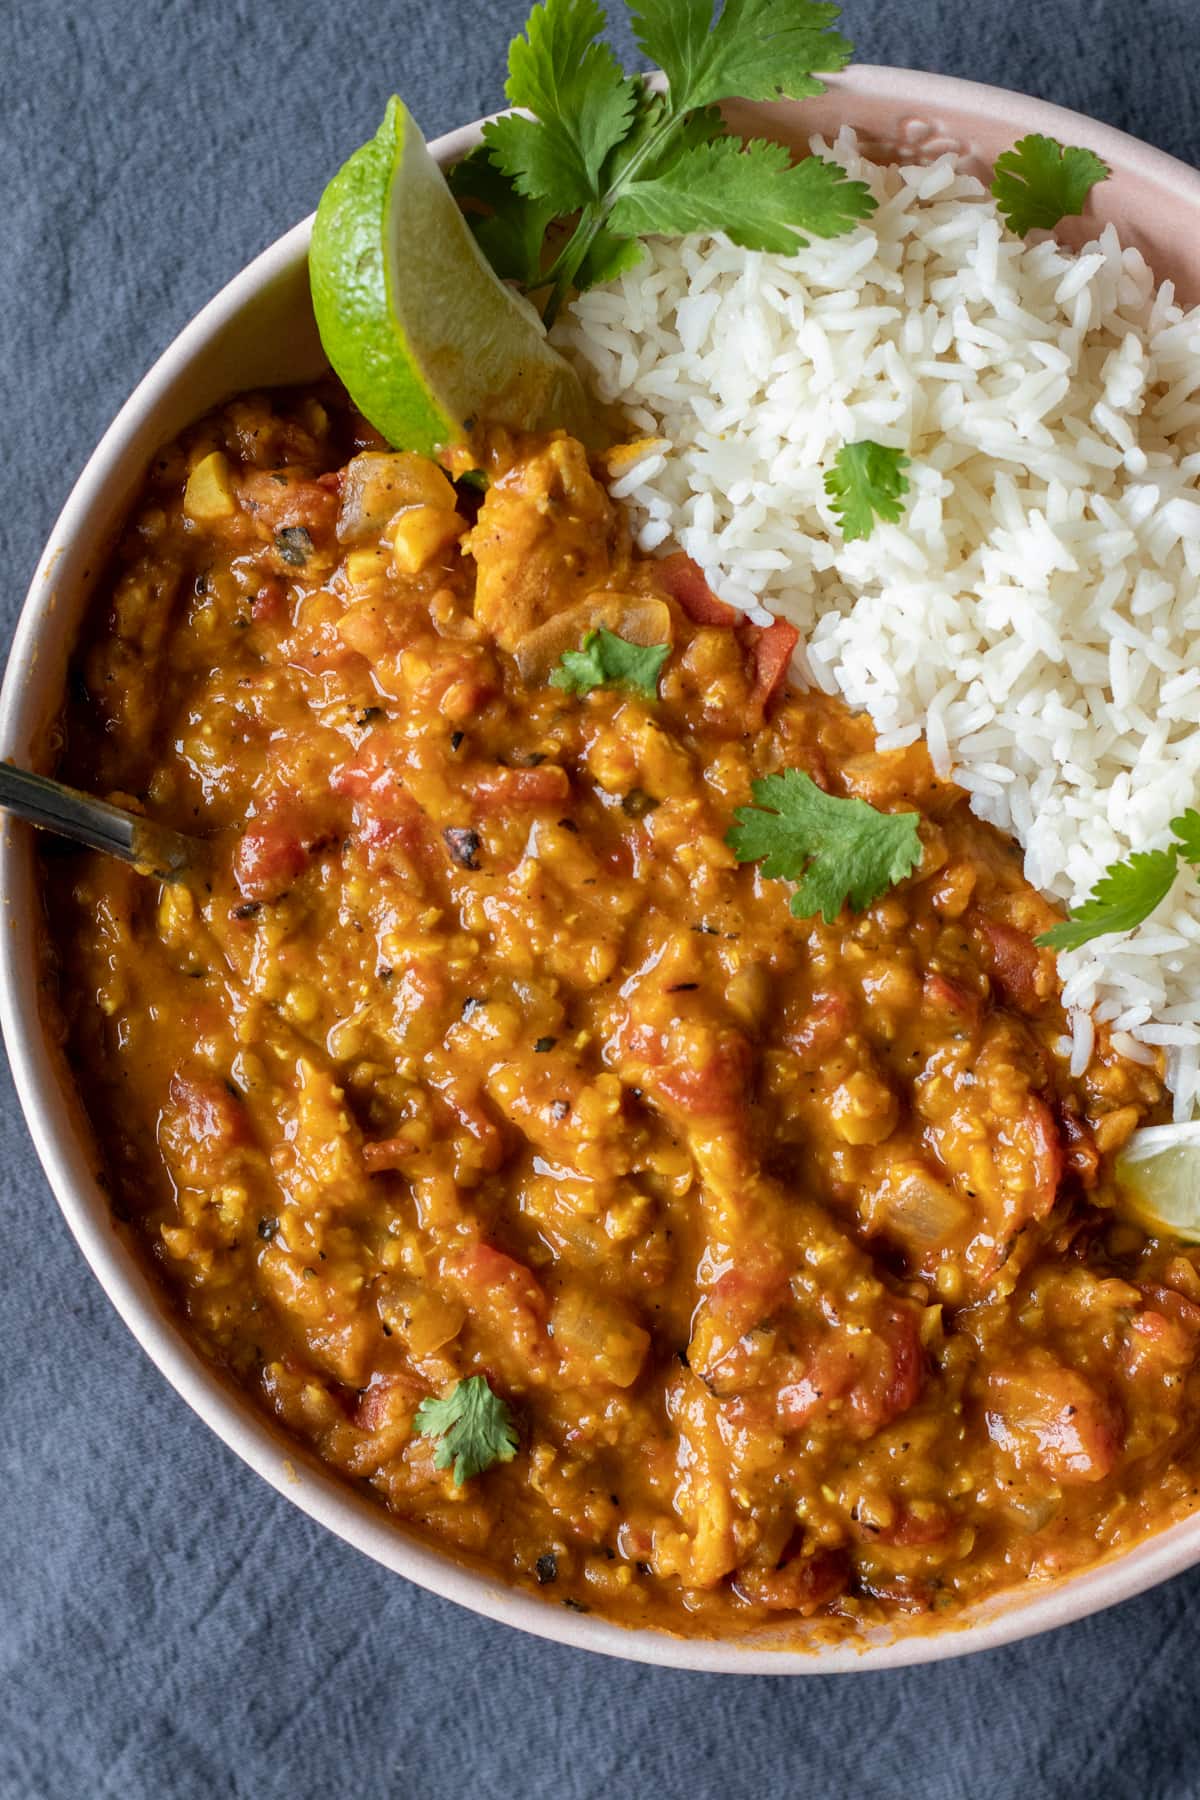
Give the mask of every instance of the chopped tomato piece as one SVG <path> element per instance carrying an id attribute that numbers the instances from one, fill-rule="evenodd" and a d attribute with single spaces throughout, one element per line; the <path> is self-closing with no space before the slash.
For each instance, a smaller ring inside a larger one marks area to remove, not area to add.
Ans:
<path id="1" fill-rule="evenodd" d="M 898 1306 L 867 1336 L 837 1328 L 818 1341 L 802 1360 L 794 1360 L 777 1398 L 777 1414 L 783 1430 L 795 1431 L 836 1403 L 842 1403 L 844 1418 L 856 1437 L 868 1437 L 915 1404 L 923 1385 L 924 1369 L 917 1314 L 912 1308 Z"/>
<path id="2" fill-rule="evenodd" d="M 1047 1362 L 1024 1368 L 1016 1367 L 998 1369 L 988 1378 L 986 1424 L 991 1439 L 1023 1466 L 1035 1465 L 1052 1480 L 1069 1486 L 1101 1481 L 1115 1466 L 1123 1434 L 1114 1404 L 1082 1375 L 1057 1363 Z"/>
<path id="3" fill-rule="evenodd" d="M 778 619 L 770 626 L 757 633 L 751 652 L 754 683 L 748 704 L 765 711 L 772 701 L 785 685 L 793 653 L 801 635 L 794 626 Z"/>
<path id="4" fill-rule="evenodd" d="M 829 992 L 814 995 L 810 1008 L 796 1027 L 788 1031 L 785 1040 L 789 1049 L 802 1058 L 815 1060 L 844 1040 L 850 1028 L 850 1007 L 846 996 L 840 993 Z"/>
<path id="5" fill-rule="evenodd" d="M 736 609 L 721 601 L 714 595 L 697 564 L 683 552 L 676 552 L 655 564 L 655 571 L 663 588 L 695 623 L 707 626 L 732 626 L 739 622 L 741 616 Z"/>
<path id="6" fill-rule="evenodd" d="M 1038 950 L 1028 934 L 1004 923 L 985 919 L 979 926 L 987 950 L 991 976 L 1004 999 L 1021 1012 L 1033 1013 L 1041 1006 L 1043 997 L 1039 989 L 1040 960 Z"/>
<path id="7" fill-rule="evenodd" d="M 739 1569 L 734 1579 L 734 1590 L 744 1599 L 767 1610 L 796 1612 L 808 1616 L 837 1597 L 846 1588 L 850 1573 L 850 1562 L 844 1551 L 833 1549 L 819 1549 L 813 1554 L 795 1556 L 777 1569 L 765 1571 L 748 1568 Z"/>
<path id="8" fill-rule="evenodd" d="M 403 747 L 394 729 L 385 726 L 371 730 L 360 743 L 353 758 L 333 770 L 330 776 L 330 787 L 335 793 L 357 799 L 369 794 L 384 778 L 398 780 L 396 765 L 403 753 Z"/>
<path id="9" fill-rule="evenodd" d="M 550 1310 L 546 1294 L 527 1267 L 491 1246 L 481 1243 L 446 1259 L 443 1267 L 446 1277 L 457 1286 L 470 1311 L 486 1320 L 495 1340 L 519 1347 L 526 1357 L 549 1365 L 551 1348 L 546 1328 Z"/>
<path id="10" fill-rule="evenodd" d="M 699 1117 L 718 1117 L 736 1114 L 742 1107 L 754 1060 L 752 1047 L 744 1034 L 730 1028 L 696 1027 L 687 1032 L 671 1033 L 668 1060 L 656 1080 L 656 1090 L 681 1111 Z"/>
<path id="11" fill-rule="evenodd" d="M 313 538 L 332 531 L 338 508 L 337 493 L 318 480 L 293 474 L 286 470 L 252 471 L 244 477 L 242 488 L 243 502 L 265 532 L 274 533 L 290 528 L 303 527 Z"/>
<path id="12" fill-rule="evenodd" d="M 1141 1290 L 1161 1314 L 1171 1319 L 1193 1335 L 1200 1335 L 1200 1305 L 1187 1298 L 1176 1289 L 1165 1285 L 1145 1284 Z"/>
<path id="13" fill-rule="evenodd" d="M 485 1103 L 479 1089 L 468 1081 L 446 1077 L 438 1082 L 433 1091 L 453 1118 L 478 1147 L 472 1159 L 480 1171 L 491 1172 L 499 1168 L 504 1158 L 504 1138 L 501 1130 Z M 442 974 L 435 968 L 431 976 L 440 986 Z M 433 992 L 429 991 L 429 1003 L 433 1003 Z"/>
<path id="14" fill-rule="evenodd" d="M 284 585 L 277 577 L 268 576 L 260 587 L 251 606 L 251 615 L 256 623 L 271 623 L 281 621 L 285 615 L 286 605 L 286 591 Z"/>
<path id="15" fill-rule="evenodd" d="M 248 1122 L 244 1104 L 216 1079 L 202 1074 L 178 1070 L 172 1075 L 169 1085 L 170 1100 L 194 1143 L 231 1148 L 249 1142 Z"/>
<path id="16" fill-rule="evenodd" d="M 978 997 L 957 982 L 937 971 L 930 971 L 924 978 L 922 989 L 923 1000 L 928 1009 L 935 1013 L 945 1013 L 968 1019 L 978 1018 L 981 1011 L 981 1003 Z"/>
<path id="17" fill-rule="evenodd" d="M 285 812 L 274 816 L 267 814 L 260 820 L 252 823 L 243 834 L 234 856 L 234 874 L 239 890 L 246 900 L 263 902 L 278 898 L 306 868 L 311 854 L 294 822 Z"/>
<path id="18" fill-rule="evenodd" d="M 1146 1309 L 1130 1322 L 1122 1349 L 1121 1363 L 1126 1373 L 1133 1379 L 1145 1379 L 1158 1384 L 1168 1372 L 1188 1369 L 1196 1358 L 1197 1332 L 1167 1313 Z"/>
<path id="19" fill-rule="evenodd" d="M 506 1288 L 532 1310 L 542 1315 L 549 1311 L 545 1294 L 528 1268 L 520 1262 L 490 1245 L 481 1242 L 451 1258 L 449 1267 L 455 1276 L 467 1286 L 490 1291 Z"/>
<path id="20" fill-rule="evenodd" d="M 709 1292 L 709 1305 L 727 1327 L 739 1335 L 768 1319 L 788 1296 L 789 1286 L 787 1271 L 776 1261 L 762 1260 L 755 1266 L 739 1265 L 722 1274 Z"/>
<path id="21" fill-rule="evenodd" d="M 372 1433 L 398 1426 L 409 1427 L 415 1407 L 419 1402 L 421 1390 L 417 1383 L 400 1375 L 376 1373 L 354 1409 L 352 1422 L 361 1431 Z"/>
<path id="22" fill-rule="evenodd" d="M 467 780 L 475 811 L 483 815 L 544 806 L 561 806 L 568 797 L 570 789 L 569 778 L 565 770 L 557 764 L 526 768 L 511 768 L 500 766 L 480 772 Z"/>
<path id="23" fill-rule="evenodd" d="M 789 1374 L 789 1378 L 777 1393 L 777 1409 L 780 1426 L 786 1431 L 799 1430 L 813 1418 L 844 1397 L 854 1382 L 856 1366 L 853 1350 L 842 1338 L 835 1336 L 827 1339 L 816 1347 L 803 1366 L 797 1364 Z"/>
<path id="24" fill-rule="evenodd" d="M 1062 1177 L 1064 1166 L 1063 1148 L 1055 1121 L 1044 1101 L 1034 1095 L 1028 1099 L 1022 1123 L 1032 1152 L 1032 1186 L 1037 1205 L 1034 1217 L 1044 1217 L 1053 1207 Z"/>
<path id="25" fill-rule="evenodd" d="M 376 730 L 361 744 L 355 757 L 330 773 L 330 788 L 334 793 L 354 799 L 355 837 L 374 867 L 381 853 L 396 844 L 410 856 L 430 847 L 433 840 L 428 819 L 389 759 L 396 752 L 391 733 Z"/>
<path id="26" fill-rule="evenodd" d="M 919 1314 L 913 1307 L 898 1307 L 879 1335 L 885 1353 L 878 1358 L 878 1381 L 860 1384 L 850 1404 L 863 1424 L 873 1432 L 911 1408 L 919 1397 L 924 1382 L 925 1364 L 920 1338 Z"/>
<path id="27" fill-rule="evenodd" d="M 250 1125 L 244 1106 L 221 1082 L 200 1070 L 177 1069 L 169 1081 L 168 1102 L 161 1115 L 160 1144 L 181 1183 L 208 1189 L 228 1177 L 230 1154 L 251 1141 Z"/>
<path id="28" fill-rule="evenodd" d="M 416 1146 L 409 1139 L 400 1136 L 363 1145 L 363 1165 L 369 1174 L 379 1173 L 399 1169 L 412 1154 Z"/>
<path id="29" fill-rule="evenodd" d="M 952 1516 L 946 1508 L 936 1503 L 923 1503 L 918 1508 L 901 1501 L 895 1508 L 895 1516 L 890 1524 L 876 1528 L 859 1525 L 859 1534 L 870 1541 L 898 1547 L 919 1547 L 941 1542 L 949 1533 L 953 1523 Z"/>

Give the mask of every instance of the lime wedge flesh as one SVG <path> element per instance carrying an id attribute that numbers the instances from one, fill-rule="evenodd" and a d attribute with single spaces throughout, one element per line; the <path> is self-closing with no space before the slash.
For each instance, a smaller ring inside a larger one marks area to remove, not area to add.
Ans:
<path id="1" fill-rule="evenodd" d="M 1168 1234 L 1192 1242 L 1200 1242 L 1200 1123 L 1154 1127 L 1136 1133 L 1117 1160 L 1115 1172 L 1122 1191 L 1124 1213 L 1153 1234 Z"/>
<path id="2" fill-rule="evenodd" d="M 376 137 L 353 154 L 324 191 L 314 223 L 309 263 L 315 316 L 325 352 L 355 404 L 394 447 L 429 454 L 444 446 L 464 442 L 477 420 L 517 430 L 545 430 L 560 426 L 590 442 L 595 436 L 583 389 L 573 370 L 548 343 L 543 325 L 529 303 L 499 281 L 487 264 L 407 108 L 393 96 Z"/>

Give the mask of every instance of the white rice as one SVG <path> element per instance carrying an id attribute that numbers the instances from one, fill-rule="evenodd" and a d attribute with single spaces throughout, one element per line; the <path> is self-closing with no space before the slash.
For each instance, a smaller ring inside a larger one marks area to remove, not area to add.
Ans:
<path id="1" fill-rule="evenodd" d="M 1048 240 L 1029 247 L 1006 230 L 987 191 L 945 156 L 928 167 L 880 167 L 862 160 L 849 132 L 812 146 L 869 183 L 880 204 L 868 226 L 790 257 L 745 253 L 718 237 L 652 241 L 639 268 L 578 300 L 555 334 L 604 400 L 622 407 L 634 432 L 656 440 L 612 485 L 632 508 L 643 549 L 677 542 L 699 563 L 715 591 L 760 624 L 784 614 L 802 629 L 799 676 L 871 712 L 883 748 L 926 737 L 936 766 L 968 790 L 975 812 L 1020 839 L 1029 880 L 1060 902 L 1078 904 L 1110 862 L 1168 842 L 1170 819 L 1200 800 L 1200 308 L 1187 313 L 1110 226 L 1078 255 Z M 1200 881 L 1185 867 L 1170 896 L 1141 928 L 1060 957 L 1077 1067 L 1087 1061 L 1095 1018 L 1109 1023 L 1120 1046 L 1143 1060 L 1162 1049 L 1179 1119 L 1200 1104 Z M 903 449 L 912 458 L 904 518 L 845 545 L 821 483 L 842 443 L 866 438 Z"/>

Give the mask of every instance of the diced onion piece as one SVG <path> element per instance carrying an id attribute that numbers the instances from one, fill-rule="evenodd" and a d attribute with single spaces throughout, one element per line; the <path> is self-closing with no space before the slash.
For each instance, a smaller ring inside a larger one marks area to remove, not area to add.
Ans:
<path id="1" fill-rule="evenodd" d="M 600 589 L 526 634 L 515 647 L 514 655 L 522 677 L 531 684 L 544 683 L 565 652 L 579 650 L 588 632 L 603 628 L 633 644 L 648 647 L 672 643 L 670 608 L 661 600 Z"/>
<path id="2" fill-rule="evenodd" d="M 878 1197 L 878 1227 L 907 1248 L 919 1253 L 942 1244 L 960 1231 L 967 1221 L 968 1209 L 960 1196 L 919 1163 L 899 1163 L 891 1172 L 888 1184 Z"/>
<path id="3" fill-rule="evenodd" d="M 466 1309 L 459 1301 L 447 1299 L 410 1277 L 397 1275 L 388 1281 L 379 1301 L 380 1315 L 391 1331 L 400 1338 L 412 1355 L 419 1358 L 433 1353 L 458 1335 L 466 1316 Z"/>
<path id="4" fill-rule="evenodd" d="M 622 1388 L 630 1386 L 640 1373 L 650 1342 L 647 1332 L 633 1322 L 624 1306 L 613 1300 L 579 1288 L 567 1288 L 556 1300 L 551 1321 L 551 1334 L 570 1376 L 582 1381 L 601 1380 Z"/>
<path id="5" fill-rule="evenodd" d="M 411 452 L 364 452 L 353 458 L 345 469 L 341 492 L 341 506 L 336 529 L 339 542 L 348 545 L 363 544 L 377 538 L 396 513 L 406 507 L 429 506 L 453 513 L 456 503 L 455 491 L 443 471 L 428 459 Z"/>

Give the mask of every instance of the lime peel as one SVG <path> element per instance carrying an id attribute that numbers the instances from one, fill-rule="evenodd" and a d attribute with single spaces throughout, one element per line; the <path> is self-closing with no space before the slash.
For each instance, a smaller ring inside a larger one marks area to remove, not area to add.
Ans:
<path id="1" fill-rule="evenodd" d="M 1136 1133 L 1117 1158 L 1115 1172 L 1122 1194 L 1122 1211 L 1144 1229 L 1158 1235 L 1164 1234 L 1200 1244 L 1200 1122 L 1148 1128 Z"/>
<path id="2" fill-rule="evenodd" d="M 314 224 L 308 264 L 314 311 L 324 350 L 355 404 L 393 446 L 426 454 L 466 441 L 476 421 L 535 431 L 561 427 L 591 443 L 596 439 L 582 385 L 568 363 L 550 346 L 534 307 L 496 278 L 477 245 L 404 102 L 393 95 L 376 136 L 352 155 L 324 190 Z"/>

